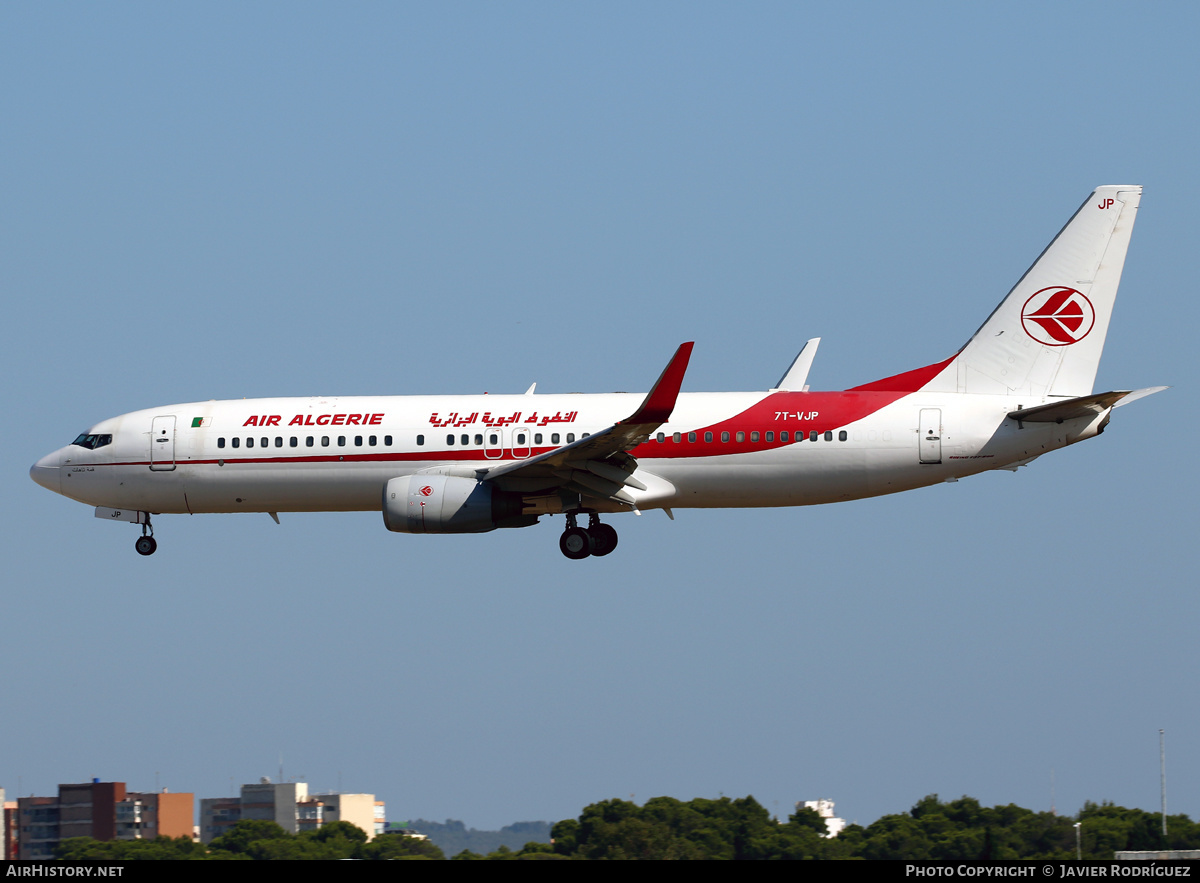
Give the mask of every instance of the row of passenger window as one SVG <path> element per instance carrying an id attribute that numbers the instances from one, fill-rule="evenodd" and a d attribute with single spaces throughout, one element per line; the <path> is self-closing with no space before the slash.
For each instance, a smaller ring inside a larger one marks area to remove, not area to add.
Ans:
<path id="1" fill-rule="evenodd" d="M 377 435 L 365 436 L 355 436 L 353 440 L 353 446 L 358 447 L 368 446 L 377 447 L 380 439 Z M 318 443 L 315 436 L 307 436 L 304 440 L 304 447 L 314 447 Z M 271 437 L 260 437 L 257 441 L 258 447 L 267 448 L 271 443 Z M 238 437 L 232 437 L 229 441 L 229 447 L 238 448 L 242 445 L 242 439 Z M 300 446 L 300 438 L 293 436 L 288 439 L 288 447 L 295 448 Z M 347 447 L 348 437 L 338 435 L 336 447 Z M 323 435 L 320 439 L 320 446 L 329 447 L 332 443 L 331 437 Z M 257 440 L 253 437 L 246 437 L 244 441 L 247 448 L 254 448 Z M 390 447 L 393 442 L 393 438 L 390 434 L 382 437 L 384 446 Z M 284 447 L 284 438 L 276 436 L 274 440 L 274 447 L 279 448 Z M 217 447 L 223 450 L 226 446 L 226 437 L 217 437 Z"/>
<path id="2" fill-rule="evenodd" d="M 452 447 L 458 444 L 465 446 L 472 444 L 472 435 L 464 433 L 457 437 L 453 434 L 447 434 L 446 439 L 446 445 Z M 529 446 L 528 435 L 524 432 L 516 432 L 511 441 L 513 446 L 517 448 Z M 487 443 L 489 447 L 500 447 L 500 438 L 498 433 L 488 433 L 488 439 Z M 533 445 L 544 445 L 544 433 L 532 433 Z M 560 433 L 551 433 L 549 437 L 551 445 L 558 445 L 562 443 L 562 437 Z M 478 433 L 473 436 L 473 445 L 480 448 L 484 443 L 484 434 Z M 573 443 L 576 439 L 576 433 L 566 433 L 566 444 Z M 417 435 L 416 442 L 419 447 L 424 445 L 426 438 L 422 435 Z M 590 433 L 582 433 L 582 437 L 587 437 Z"/>
<path id="3" fill-rule="evenodd" d="M 484 434 L 473 435 L 446 435 L 446 445 L 452 447 L 457 444 L 483 446 Z M 378 447 L 379 436 L 353 436 L 353 447 Z M 269 437 L 245 437 L 245 448 L 270 447 L 273 440 Z M 734 440 L 740 443 L 746 441 L 747 433 L 722 431 L 719 440 L 724 443 Z M 525 447 L 528 443 L 525 433 L 520 433 L 511 440 L 516 447 Z M 549 444 L 556 445 L 563 443 L 561 433 L 550 433 Z M 244 439 L 233 437 L 227 440 L 230 448 L 240 448 Z M 498 434 L 490 433 L 488 440 L 488 446 L 497 446 L 501 443 Z M 317 446 L 317 437 L 307 435 L 304 439 L 304 447 Z M 669 436 L 672 443 L 683 443 L 685 434 L 677 432 Z M 761 437 L 767 443 L 774 443 L 776 432 L 766 431 Z M 320 447 L 329 447 L 333 444 L 331 436 L 320 436 Z M 292 435 L 286 444 L 292 448 L 300 447 L 300 438 Z M 348 436 L 337 436 L 336 447 L 348 447 Z M 542 445 L 545 437 L 542 433 L 533 433 L 533 445 Z M 778 432 L 780 442 L 788 443 L 792 440 L 788 431 Z M 688 432 L 685 439 L 690 443 L 698 442 L 698 432 Z M 760 431 L 753 431 L 749 433 L 750 443 L 760 442 Z M 703 433 L 703 442 L 712 443 L 715 435 L 711 430 Z M 284 448 L 284 437 L 276 436 L 273 441 L 276 448 Z M 822 434 L 811 430 L 807 436 L 810 441 L 818 441 Z M 570 444 L 576 440 L 576 433 L 565 433 L 565 443 Z M 837 432 L 838 441 L 848 441 L 848 432 L 844 430 Z M 658 432 L 655 441 L 664 443 L 669 439 L 666 433 Z M 393 436 L 382 436 L 383 446 L 390 447 L 393 443 Z M 824 441 L 834 441 L 834 432 L 826 430 L 823 434 Z M 226 437 L 218 437 L 217 448 L 226 449 Z M 424 446 L 426 437 L 420 434 L 416 436 L 416 445 Z M 804 432 L 795 432 L 795 442 L 805 441 Z M 111 436 L 100 436 L 104 441 L 97 445 L 111 443 Z M 582 437 L 587 437 L 590 433 L 582 433 Z"/>
<path id="4" fill-rule="evenodd" d="M 745 442 L 747 433 L 743 431 L 732 433 L 724 430 L 720 435 L 720 442 L 729 442 L 733 435 L 736 442 Z M 767 431 L 762 434 L 764 442 L 770 443 L 774 442 L 776 433 L 772 431 Z M 760 443 L 760 432 L 754 430 L 748 434 L 751 443 Z M 788 443 L 791 439 L 789 431 L 780 431 L 779 436 L 779 442 Z M 670 440 L 674 443 L 682 443 L 684 434 L 677 432 L 670 435 Z M 698 432 L 690 432 L 686 434 L 688 443 L 695 443 L 698 439 Z M 807 436 L 810 441 L 818 441 L 822 434 L 816 431 L 810 431 Z M 704 442 L 710 443 L 714 441 L 714 433 L 708 430 L 704 434 Z M 837 437 L 838 441 L 848 441 L 848 432 L 843 430 L 838 432 Z M 657 443 L 665 443 L 669 437 L 664 433 L 658 432 L 656 438 Z M 825 431 L 823 435 L 824 441 L 834 441 L 834 433 L 830 431 Z M 795 442 L 805 441 L 805 432 L 795 432 Z"/>

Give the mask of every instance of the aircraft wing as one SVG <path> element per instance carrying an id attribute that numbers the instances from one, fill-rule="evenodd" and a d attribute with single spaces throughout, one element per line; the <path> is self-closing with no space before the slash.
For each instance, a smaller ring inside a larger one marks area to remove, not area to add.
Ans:
<path id="1" fill-rule="evenodd" d="M 669 419 L 675 404 L 694 344 L 688 342 L 681 344 L 651 390 L 636 411 L 627 418 L 607 428 L 559 448 L 527 459 L 478 470 L 477 475 L 503 489 L 527 492 L 541 490 L 565 489 L 589 496 L 607 498 L 630 506 L 635 502 L 624 489 L 626 485 L 645 491 L 647 485 L 632 476 L 638 461 L 627 452 L 643 442 Z"/>

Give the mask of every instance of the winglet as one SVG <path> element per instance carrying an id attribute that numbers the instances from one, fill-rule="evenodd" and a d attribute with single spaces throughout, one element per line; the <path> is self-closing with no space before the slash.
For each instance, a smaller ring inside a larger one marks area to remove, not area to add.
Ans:
<path id="1" fill-rule="evenodd" d="M 661 424 L 669 419 L 674 408 L 695 342 L 685 342 L 679 346 L 672 358 L 636 412 L 621 423 L 628 424 Z"/>
<path id="2" fill-rule="evenodd" d="M 813 338 L 806 342 L 783 377 L 771 390 L 805 391 L 807 387 L 807 377 L 821 339 Z"/>

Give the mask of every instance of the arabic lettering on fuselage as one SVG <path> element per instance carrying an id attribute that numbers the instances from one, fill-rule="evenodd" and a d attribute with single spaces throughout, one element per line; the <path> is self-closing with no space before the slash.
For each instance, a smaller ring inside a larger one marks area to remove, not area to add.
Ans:
<path id="1" fill-rule="evenodd" d="M 439 412 L 432 413 L 429 422 L 433 427 L 458 427 L 471 425 L 477 422 L 490 427 L 502 427 L 519 423 L 527 425 L 543 427 L 553 423 L 571 423 L 576 421 L 579 411 L 570 411 L 565 413 L 558 411 L 553 414 L 540 415 L 535 411 L 522 420 L 522 412 L 518 411 L 509 416 L 495 416 L 489 411 L 480 415 L 478 411 L 463 415 L 458 412 L 452 412 L 442 417 Z"/>

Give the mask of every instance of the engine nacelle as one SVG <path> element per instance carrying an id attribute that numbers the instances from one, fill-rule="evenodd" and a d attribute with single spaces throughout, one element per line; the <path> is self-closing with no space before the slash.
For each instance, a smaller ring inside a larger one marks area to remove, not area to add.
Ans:
<path id="1" fill-rule="evenodd" d="M 523 515 L 520 495 L 497 491 L 491 484 L 470 478 L 438 474 L 417 474 L 391 479 L 384 488 L 382 510 L 385 525 L 389 531 L 412 533 L 468 533 L 487 532 L 500 527 L 523 527 L 537 522 L 537 515 Z"/>

